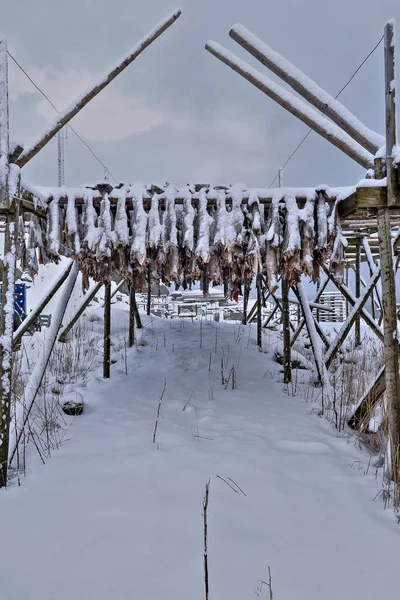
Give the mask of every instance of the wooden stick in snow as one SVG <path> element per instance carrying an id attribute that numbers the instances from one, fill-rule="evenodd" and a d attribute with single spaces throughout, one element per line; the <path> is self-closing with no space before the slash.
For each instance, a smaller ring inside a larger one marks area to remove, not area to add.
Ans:
<path id="1" fill-rule="evenodd" d="M 265 94 L 271 98 L 292 114 L 302 121 L 312 129 L 365 168 L 369 169 L 374 167 L 374 156 L 366 150 L 335 124 L 288 91 L 265 76 L 219 44 L 211 41 L 205 45 L 208 51 L 239 74 Z"/>
<path id="2" fill-rule="evenodd" d="M 110 378 L 111 350 L 111 283 L 108 282 L 104 284 L 105 289 L 104 306 L 104 346 L 103 369 L 103 378 Z"/>
<path id="3" fill-rule="evenodd" d="M 134 287 L 132 282 L 129 282 L 129 327 L 128 344 L 129 348 L 134 346 L 135 338 L 135 313 L 134 309 L 135 301 L 135 292 Z"/>
<path id="4" fill-rule="evenodd" d="M 209 600 L 209 580 L 208 557 L 208 512 L 209 493 L 210 479 L 206 485 L 205 494 L 203 502 L 203 534 L 204 552 L 203 557 L 204 571 L 205 593 L 205 600 Z"/>
<path id="5" fill-rule="evenodd" d="M 19 156 L 15 163 L 22 168 L 75 116 L 102 90 L 128 66 L 151 44 L 179 18 L 181 11 L 177 10 L 165 19 L 136 45 L 128 54 L 111 69 L 108 71 L 102 79 L 75 99 L 68 107 L 63 110 L 52 124 L 47 132 L 45 133 Z"/>
<path id="6" fill-rule="evenodd" d="M 286 59 L 276 52 L 242 25 L 235 25 L 228 34 L 265 66 L 288 84 L 306 100 L 316 108 L 328 117 L 369 152 L 376 154 L 377 150 L 384 145 L 385 141 L 384 137 L 369 129 L 335 98 L 328 93 Z"/>

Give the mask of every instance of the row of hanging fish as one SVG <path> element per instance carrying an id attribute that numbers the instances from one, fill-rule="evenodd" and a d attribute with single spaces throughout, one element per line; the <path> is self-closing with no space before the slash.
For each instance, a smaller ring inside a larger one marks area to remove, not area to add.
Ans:
<path id="1" fill-rule="evenodd" d="M 186 287 L 190 282 L 201 281 L 205 293 L 210 285 L 229 284 L 233 294 L 243 283 L 260 274 L 264 274 L 272 293 L 277 289 L 280 275 L 294 286 L 303 274 L 318 280 L 320 265 L 329 261 L 331 272 L 340 279 L 346 242 L 342 234 L 336 204 L 329 200 L 324 188 L 309 195 L 301 209 L 294 195 L 277 195 L 267 204 L 260 202 L 258 190 L 249 191 L 238 185 L 227 188 L 213 188 L 201 186 L 179 188 L 170 185 L 163 189 L 149 191 L 141 185 L 113 187 L 100 183 L 96 188 L 82 188 L 79 192 L 62 188 L 46 199 L 46 219 L 31 214 L 28 232 L 23 239 L 22 264 L 32 275 L 38 271 L 38 265 L 59 261 L 61 255 L 75 258 L 83 275 L 83 287 L 89 287 L 89 279 L 118 281 L 122 278 L 132 278 L 137 291 L 144 289 L 149 281 L 157 280 Z"/>

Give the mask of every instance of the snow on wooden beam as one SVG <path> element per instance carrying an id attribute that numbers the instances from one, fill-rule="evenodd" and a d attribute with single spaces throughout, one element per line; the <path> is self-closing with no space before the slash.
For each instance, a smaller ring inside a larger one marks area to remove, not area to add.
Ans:
<path id="1" fill-rule="evenodd" d="M 85 91 L 60 113 L 48 130 L 37 140 L 28 147 L 17 159 L 16 163 L 19 167 L 23 167 L 75 116 L 97 95 L 127 67 L 150 45 L 178 19 L 181 14 L 181 10 L 176 10 L 159 24 L 146 36 L 125 56 L 103 76 L 101 80 L 95 83 L 92 87 Z"/>
<path id="2" fill-rule="evenodd" d="M 329 368 L 339 349 L 342 345 L 356 320 L 371 294 L 378 281 L 380 274 L 379 269 L 376 269 L 362 296 L 358 298 L 356 303 L 353 307 L 351 312 L 346 320 L 343 324 L 336 338 L 330 346 L 325 356 L 325 362 L 326 368 Z"/>
<path id="3" fill-rule="evenodd" d="M 290 62 L 271 48 L 242 25 L 235 25 L 228 35 L 237 42 L 265 66 L 282 79 L 316 108 L 328 117 L 362 146 L 370 152 L 375 155 L 377 150 L 385 144 L 385 138 L 368 128 L 359 120 L 341 103 L 323 89 Z"/>
<path id="4" fill-rule="evenodd" d="M 216 42 L 210 41 L 206 45 L 206 49 L 217 58 L 243 77 L 265 94 L 271 98 L 292 114 L 302 121 L 308 126 L 366 169 L 372 169 L 374 165 L 374 156 L 354 140 L 337 125 L 319 113 L 293 94 L 271 80 Z"/>
<path id="5" fill-rule="evenodd" d="M 42 352 L 38 356 L 35 365 L 24 391 L 24 405 L 21 409 L 21 414 L 17 414 L 15 421 L 14 442 L 11 446 L 12 449 L 10 454 L 9 463 L 11 465 L 24 432 L 24 429 L 32 409 L 52 352 L 65 312 L 68 303 L 74 288 L 78 273 L 77 265 L 74 263 L 71 268 L 64 286 L 62 290 L 62 294 L 53 315 L 52 322 L 46 338 Z"/>

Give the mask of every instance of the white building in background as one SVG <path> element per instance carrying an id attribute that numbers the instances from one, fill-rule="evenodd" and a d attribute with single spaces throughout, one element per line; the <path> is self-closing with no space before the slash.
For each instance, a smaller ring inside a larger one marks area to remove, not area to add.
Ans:
<path id="1" fill-rule="evenodd" d="M 319 303 L 330 307 L 334 311 L 325 311 L 323 310 L 319 311 L 319 320 L 322 322 L 344 322 L 346 318 L 346 302 L 341 293 L 334 291 L 332 292 L 324 292 L 319 300 Z"/>

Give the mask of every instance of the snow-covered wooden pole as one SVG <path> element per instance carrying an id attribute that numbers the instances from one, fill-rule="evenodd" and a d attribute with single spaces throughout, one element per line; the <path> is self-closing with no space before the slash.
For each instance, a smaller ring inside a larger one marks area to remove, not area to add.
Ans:
<path id="1" fill-rule="evenodd" d="M 104 346 L 103 369 L 103 378 L 110 378 L 110 370 L 111 358 L 110 354 L 111 348 L 111 283 L 104 283 L 105 290 L 104 305 Z"/>
<path id="2" fill-rule="evenodd" d="M 231 68 L 280 105 L 307 125 L 366 169 L 374 168 L 374 156 L 354 140 L 339 127 L 293 94 L 271 80 L 216 42 L 210 41 L 206 45 L 206 49 L 217 58 Z"/>
<path id="3" fill-rule="evenodd" d="M 46 132 L 42 136 L 23 151 L 16 161 L 17 166 L 22 167 L 30 160 L 85 106 L 129 65 L 151 44 L 179 18 L 181 14 L 181 10 L 176 10 L 161 22 L 154 29 L 129 51 L 127 55 L 115 65 L 98 81 L 91 87 L 80 95 L 67 107 L 61 112 Z"/>
<path id="4" fill-rule="evenodd" d="M 282 315 L 283 337 L 283 361 L 284 379 L 284 383 L 287 384 L 291 382 L 291 351 L 290 328 L 289 292 L 289 285 L 284 275 L 282 278 Z"/>
<path id="5" fill-rule="evenodd" d="M 301 280 L 296 287 L 297 296 L 301 304 L 302 310 L 308 333 L 314 358 L 319 383 L 322 385 L 329 385 L 326 374 L 323 356 L 323 350 L 320 339 L 317 333 L 316 322 L 313 317 L 309 303 Z"/>
<path id="6" fill-rule="evenodd" d="M 93 299 L 100 290 L 103 284 L 102 282 L 98 282 L 87 293 L 83 298 L 75 313 L 69 321 L 65 326 L 60 333 L 59 338 L 59 342 L 66 342 L 69 333 L 80 317 Z"/>
<path id="7" fill-rule="evenodd" d="M 386 109 L 386 164 L 387 186 L 387 207 L 378 210 L 378 233 L 380 252 L 380 260 L 382 287 L 384 341 L 385 378 L 386 386 L 386 399 L 391 447 L 391 458 L 392 478 L 396 483 L 400 483 L 400 388 L 399 365 L 399 348 L 397 330 L 396 294 L 390 220 L 390 206 L 399 206 L 400 200 L 395 180 L 396 176 L 393 160 L 393 152 L 397 143 L 395 91 L 395 33 L 394 20 L 386 24 L 384 36 L 385 46 L 385 87 Z"/>
<path id="8" fill-rule="evenodd" d="M 361 145 L 374 155 L 377 151 L 385 142 L 383 137 L 375 132 L 370 130 L 336 99 L 319 86 L 299 69 L 275 51 L 242 25 L 235 25 L 230 32 L 230 36 L 264 65 L 288 84 L 306 100 L 329 118 Z"/>
<path id="9" fill-rule="evenodd" d="M 262 313 L 263 299 L 262 282 L 261 275 L 257 275 L 257 344 L 260 350 L 262 350 Z"/>
<path id="10" fill-rule="evenodd" d="M 0 315 L 0 487 L 5 487 L 7 483 L 11 404 L 12 384 L 12 354 L 14 311 L 15 266 L 16 262 L 18 233 L 17 231 L 19 206 L 15 196 L 19 189 L 19 179 L 18 168 L 10 172 L 9 159 L 9 117 L 8 94 L 8 71 L 7 44 L 5 40 L 0 40 L 0 212 L 5 216 L 5 228 L 3 248 L 0 264 L 2 287 Z"/>
<path id="11" fill-rule="evenodd" d="M 44 297 L 29 314 L 14 333 L 13 338 L 13 344 L 15 346 L 41 313 L 46 306 L 54 296 L 67 278 L 72 267 L 74 261 L 70 260 L 66 267 L 59 276 L 53 283 Z"/>
<path id="12" fill-rule="evenodd" d="M 71 268 L 68 277 L 62 290 L 62 294 L 52 318 L 52 322 L 46 337 L 43 350 L 38 357 L 35 365 L 24 391 L 24 408 L 23 415 L 16 415 L 16 421 L 15 440 L 11 450 L 9 463 L 12 463 L 18 445 L 23 435 L 24 427 L 27 422 L 39 389 L 60 328 L 67 306 L 75 285 L 78 274 L 78 269 L 75 262 Z"/>
<path id="13" fill-rule="evenodd" d="M 358 301 L 361 294 L 361 250 L 360 241 L 357 239 L 356 246 L 355 274 L 355 295 Z M 360 315 L 358 311 L 355 320 L 355 345 L 356 347 L 360 346 L 361 342 L 361 326 Z"/>

